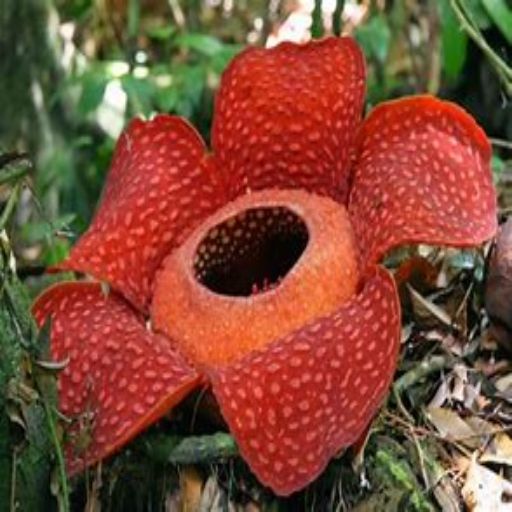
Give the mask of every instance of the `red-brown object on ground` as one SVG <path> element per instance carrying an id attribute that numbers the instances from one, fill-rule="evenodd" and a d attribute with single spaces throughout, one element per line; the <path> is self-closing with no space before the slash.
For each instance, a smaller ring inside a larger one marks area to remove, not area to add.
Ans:
<path id="1" fill-rule="evenodd" d="M 388 250 L 400 244 L 421 242 L 460 246 L 479 244 L 495 235 L 496 203 L 489 166 L 491 151 L 486 135 L 463 109 L 426 95 L 381 104 L 362 122 L 365 72 L 364 59 L 355 41 L 349 38 L 330 38 L 302 46 L 285 43 L 271 50 L 248 49 L 234 59 L 224 75 L 216 101 L 213 128 L 213 152 L 209 155 L 196 131 L 181 118 L 161 115 L 150 121 L 133 120 L 119 140 L 100 207 L 92 224 L 59 268 L 84 272 L 109 283 L 113 290 L 105 297 L 98 283 L 59 284 L 46 291 L 33 306 L 38 324 L 52 316 L 52 354 L 58 360 L 70 359 L 58 382 L 62 412 L 77 419 L 73 433 L 86 418 L 92 441 L 81 451 L 74 449 L 72 435 L 67 450 L 68 466 L 72 474 L 114 452 L 154 421 L 199 382 L 209 382 L 243 456 L 260 480 L 279 494 L 287 495 L 307 485 L 323 470 L 333 455 L 357 440 L 381 405 L 393 376 L 399 347 L 400 315 L 398 296 L 392 276 L 377 263 Z"/>
<path id="2" fill-rule="evenodd" d="M 499 231 L 495 245 L 491 254 L 486 281 L 485 294 L 485 306 L 491 320 L 491 333 L 496 340 L 508 351 L 512 351 L 512 218 L 509 218 L 505 223 L 501 225 Z"/>

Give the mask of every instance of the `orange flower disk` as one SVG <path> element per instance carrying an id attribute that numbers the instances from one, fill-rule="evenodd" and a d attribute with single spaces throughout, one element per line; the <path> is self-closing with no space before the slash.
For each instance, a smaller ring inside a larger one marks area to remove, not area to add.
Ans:
<path id="1" fill-rule="evenodd" d="M 283 336 L 317 318 L 331 313 L 354 294 L 358 282 L 357 253 L 349 218 L 344 207 L 330 199 L 296 190 L 272 190 L 242 196 L 212 216 L 189 236 L 186 243 L 168 257 L 156 279 L 151 313 L 155 329 L 173 339 L 186 355 L 197 363 L 215 365 L 228 363 Z M 265 281 L 274 278 L 275 288 L 258 293 L 258 285 L 263 288 Z"/>
<path id="2" fill-rule="evenodd" d="M 496 199 L 490 172 L 491 147 L 483 131 L 465 111 L 453 104 L 427 96 L 405 98 L 378 106 L 362 121 L 365 70 L 363 54 L 351 38 L 331 38 L 303 45 L 284 43 L 270 50 L 250 48 L 235 58 L 225 72 L 215 104 L 211 155 L 195 130 L 179 117 L 160 115 L 149 121 L 134 120 L 119 139 L 101 203 L 92 224 L 59 268 L 89 274 L 112 288 L 105 296 L 99 282 L 62 283 L 48 289 L 36 301 L 33 314 L 40 325 L 52 317 L 51 349 L 54 359 L 70 361 L 59 377 L 60 410 L 72 418 L 65 455 L 72 474 L 112 454 L 168 411 L 196 386 L 209 384 L 243 457 L 260 480 L 279 494 L 288 495 L 315 479 L 339 450 L 355 442 L 376 415 L 393 378 L 399 348 L 400 310 L 393 276 L 377 264 L 389 249 L 405 243 L 429 243 L 463 247 L 482 243 L 496 232 Z"/>

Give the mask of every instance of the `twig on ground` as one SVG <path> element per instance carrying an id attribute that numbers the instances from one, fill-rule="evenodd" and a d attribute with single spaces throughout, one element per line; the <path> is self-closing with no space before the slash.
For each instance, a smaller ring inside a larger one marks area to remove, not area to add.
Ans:
<path id="1" fill-rule="evenodd" d="M 392 390 L 400 395 L 404 391 L 419 381 L 431 374 L 439 371 L 443 369 L 452 367 L 454 363 L 452 356 L 447 354 L 445 355 L 436 355 L 430 356 L 423 360 L 417 365 L 397 379 L 394 383 Z"/>
<path id="2" fill-rule="evenodd" d="M 512 142 L 510 141 L 505 140 L 496 138 L 491 138 L 489 139 L 492 145 L 498 147 L 507 149 L 512 150 Z"/>

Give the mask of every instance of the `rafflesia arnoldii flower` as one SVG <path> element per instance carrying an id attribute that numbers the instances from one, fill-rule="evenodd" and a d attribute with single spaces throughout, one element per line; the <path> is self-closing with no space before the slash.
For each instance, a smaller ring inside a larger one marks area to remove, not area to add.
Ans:
<path id="1" fill-rule="evenodd" d="M 64 282 L 49 289 L 37 300 L 33 310 L 40 325 L 49 314 L 52 318 L 51 349 L 54 359 L 70 361 L 58 378 L 61 412 L 77 420 L 71 428 L 67 450 L 68 469 L 72 474 L 111 454 L 166 413 L 195 388 L 209 384 L 242 455 L 259 479 L 279 494 L 289 494 L 312 481 L 340 449 L 353 443 L 365 430 L 385 397 L 396 366 L 400 327 L 399 301 L 391 274 L 377 264 L 388 250 L 401 244 L 421 242 L 457 246 L 477 245 L 495 234 L 496 206 L 489 165 L 491 150 L 484 132 L 461 107 L 427 96 L 410 97 L 377 106 L 362 122 L 366 67 L 360 49 L 351 38 L 332 38 L 303 45 L 284 43 L 271 50 L 250 49 L 235 58 L 223 76 L 215 107 L 211 154 L 191 125 L 179 117 L 160 115 L 149 121 L 133 120 L 119 140 L 102 199 L 94 221 L 60 268 L 76 270 L 108 283 L 112 291 L 104 293 L 100 282 Z M 84 422 L 89 426 L 90 444 L 79 448 L 72 443 Z"/>

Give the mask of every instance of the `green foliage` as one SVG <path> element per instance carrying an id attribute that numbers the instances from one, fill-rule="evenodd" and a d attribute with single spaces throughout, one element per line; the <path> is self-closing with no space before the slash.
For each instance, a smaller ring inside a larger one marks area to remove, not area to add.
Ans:
<path id="1" fill-rule="evenodd" d="M 31 376 L 29 353 L 34 350 L 35 331 L 29 313 L 29 305 L 26 292 L 9 267 L 10 255 L 6 239 L 1 240 L 1 251 L 0 274 L 1 278 L 0 303 L 0 491 L 0 509 L 8 511 L 12 507 L 30 511 L 35 510 L 48 509 L 51 503 L 50 484 L 51 458 L 53 451 L 45 411 Z"/>
<path id="2" fill-rule="evenodd" d="M 512 69 L 505 59 L 500 56 L 490 45 L 481 31 L 480 23 L 483 17 L 476 17 L 473 6 L 474 2 L 468 3 L 461 0 L 450 0 L 450 4 L 461 26 L 471 38 L 480 48 L 496 71 L 502 82 L 505 92 L 512 97 Z M 482 0 L 482 2 L 493 21 L 505 36 L 508 40 L 510 30 L 509 26 L 509 22 L 512 18 L 512 10 L 506 6 L 504 2 L 495 1 L 490 1 L 486 2 Z M 504 25 L 507 24 L 506 32 L 504 32 Z"/>
<path id="3" fill-rule="evenodd" d="M 55 4 L 64 17 L 69 18 L 81 20 L 88 15 L 92 9 L 94 0 L 56 0 Z"/>
<path id="4" fill-rule="evenodd" d="M 356 509 L 361 512 L 368 510 L 379 510 L 386 511 L 405 510 L 417 512 L 433 512 L 435 509 L 423 492 L 418 481 L 418 477 L 411 464 L 411 456 L 405 447 L 395 441 L 391 437 L 383 436 L 378 436 L 372 442 L 375 448 L 369 459 L 369 477 L 374 486 L 373 493 Z"/>
<path id="5" fill-rule="evenodd" d="M 218 39 L 210 35 L 195 33 L 185 33 L 176 37 L 175 44 L 182 49 L 193 50 L 206 57 L 212 57 L 224 51 L 224 44 Z"/>
<path id="6" fill-rule="evenodd" d="M 443 69 L 450 80 L 454 80 L 459 77 L 466 60 L 468 39 L 467 35 L 462 29 L 458 20 L 449 4 L 449 0 L 439 0 L 438 5 L 440 17 L 442 33 L 441 42 L 442 40 L 442 63 Z"/>
<path id="7" fill-rule="evenodd" d="M 510 45 L 512 45 L 512 9 L 509 2 L 508 5 L 505 0 L 481 0 L 489 16 L 502 33 Z"/>
<path id="8" fill-rule="evenodd" d="M 212 93 L 208 83 L 217 84 L 221 73 L 227 64 L 239 49 L 237 46 L 224 44 L 216 37 L 195 33 L 178 33 L 169 26 L 151 30 L 150 35 L 169 44 L 165 53 L 180 55 L 170 65 L 159 62 L 143 64 L 132 67 L 121 61 L 90 62 L 83 71 L 78 71 L 70 78 L 68 87 L 80 90 L 77 108 L 80 114 L 94 120 L 104 100 L 105 91 L 109 84 L 119 83 L 127 99 L 127 107 L 124 113 L 120 110 L 117 114 L 121 125 L 128 119 L 138 114 L 147 117 L 158 111 L 173 113 L 189 118 L 198 118 L 199 124 L 205 111 L 211 111 L 211 101 Z M 184 62 L 180 56 L 184 54 L 188 56 Z M 207 101 L 207 109 L 202 108 Z M 66 94 L 65 88 L 60 94 Z"/>
<path id="9" fill-rule="evenodd" d="M 391 32 L 386 18 L 382 15 L 372 16 L 366 24 L 357 27 L 355 34 L 356 38 L 362 47 L 367 58 L 374 59 L 381 64 L 385 62 L 388 56 L 391 40 Z"/>
<path id="10" fill-rule="evenodd" d="M 68 510 L 67 501 L 66 479 L 63 470 L 63 461 L 56 426 L 56 397 L 55 375 L 46 372 L 39 368 L 39 361 L 48 357 L 48 345 L 39 336 L 30 312 L 30 301 L 26 289 L 16 276 L 16 263 L 7 234 L 19 195 L 31 165 L 22 155 L 0 155 L 0 186 L 7 183 L 12 187 L 0 221 L 0 510 L 49 510 L 54 501 L 51 495 L 51 473 L 54 455 L 60 462 L 60 491 L 56 493 L 60 512 Z"/>
<path id="11" fill-rule="evenodd" d="M 102 66 L 93 66 L 75 81 L 81 88 L 81 94 L 77 106 L 77 110 L 80 115 L 85 116 L 97 109 L 101 104 L 109 79 L 108 74 L 103 71 Z"/>
<path id="12" fill-rule="evenodd" d="M 30 170 L 31 166 L 31 162 L 27 159 L 25 154 L 21 154 L 16 152 L 11 153 L 0 153 L 0 185 L 7 185 L 18 182 L 22 178 L 26 176 Z M 2 224 L 0 227 L 5 227 Z"/>

